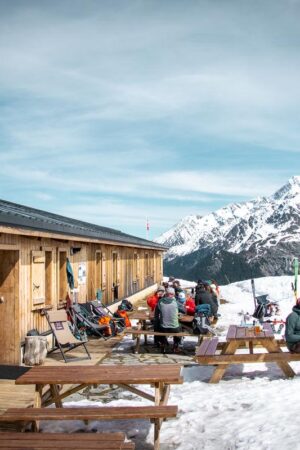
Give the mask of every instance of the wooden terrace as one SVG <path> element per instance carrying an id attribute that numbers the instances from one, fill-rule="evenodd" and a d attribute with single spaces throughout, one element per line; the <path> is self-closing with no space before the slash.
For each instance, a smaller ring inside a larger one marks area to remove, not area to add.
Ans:
<path id="1" fill-rule="evenodd" d="M 0 415 L 8 408 L 24 408 L 33 406 L 34 400 L 35 390 L 34 386 L 15 385 L 15 380 L 3 379 L 0 382 Z M 68 362 L 68 366 L 80 365 L 81 366 L 92 366 L 101 364 L 101 361 L 110 353 L 112 349 L 122 338 L 122 336 L 117 336 L 105 341 L 102 339 L 89 339 L 87 346 L 91 356 L 91 359 L 87 359 L 84 351 L 81 346 L 77 349 L 73 350 L 69 357 L 74 357 L 74 361 Z M 60 351 L 49 355 L 46 359 L 44 366 L 55 366 L 62 367 L 66 366 L 61 356 Z M 3 426 L 0 422 L 0 429 L 3 430 Z M 65 389 L 70 388 L 70 386 L 66 386 Z"/>

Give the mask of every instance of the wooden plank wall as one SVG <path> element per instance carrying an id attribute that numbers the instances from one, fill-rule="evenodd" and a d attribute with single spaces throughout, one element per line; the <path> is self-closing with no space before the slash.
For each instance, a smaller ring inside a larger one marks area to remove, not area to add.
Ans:
<path id="1" fill-rule="evenodd" d="M 162 277 L 162 252 L 151 250 L 113 245 L 89 243 L 83 243 L 64 240 L 24 236 L 12 234 L 0 233 L 0 248 L 9 249 L 19 249 L 20 258 L 19 273 L 19 305 L 18 310 L 19 320 L 20 340 L 23 340 L 29 329 L 37 328 L 40 333 L 49 329 L 45 319 L 40 313 L 40 309 L 43 305 L 32 306 L 32 271 L 31 267 L 32 261 L 32 252 L 45 251 L 49 252 L 47 258 L 52 255 L 52 273 L 46 284 L 46 291 L 50 300 L 46 297 L 46 304 L 51 303 L 53 307 L 57 307 L 59 300 L 60 283 L 59 268 L 59 258 L 60 252 L 66 252 L 71 263 L 75 279 L 75 286 L 78 290 L 78 298 L 81 303 L 95 298 L 96 289 L 101 287 L 96 284 L 96 251 L 101 252 L 103 259 L 102 265 L 103 299 L 107 304 L 112 303 L 113 297 L 112 284 L 113 280 L 112 261 L 114 252 L 118 255 L 117 261 L 119 284 L 118 290 L 120 299 L 130 295 L 154 283 L 161 283 Z M 79 283 L 78 272 L 80 265 L 86 267 L 86 282 Z M 139 280 L 133 280 L 134 268 L 134 254 L 137 254 L 138 266 L 137 271 Z M 147 279 L 145 261 L 147 253 L 148 254 L 150 270 Z M 71 247 L 80 248 L 78 252 L 71 256 Z M 67 287 L 65 293 L 67 296 Z"/>

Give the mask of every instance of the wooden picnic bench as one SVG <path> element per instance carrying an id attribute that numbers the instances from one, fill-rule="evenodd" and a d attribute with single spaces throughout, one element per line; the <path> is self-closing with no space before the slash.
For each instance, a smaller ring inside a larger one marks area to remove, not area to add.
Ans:
<path id="1" fill-rule="evenodd" d="M 136 341 L 134 346 L 133 347 L 133 352 L 135 353 L 139 353 L 139 351 L 141 340 L 141 336 L 145 337 L 144 338 L 144 345 L 147 345 L 147 339 L 145 339 L 149 336 L 156 336 L 175 337 L 173 336 L 180 337 L 193 337 L 197 338 L 198 342 L 198 345 L 201 341 L 203 336 L 201 335 L 197 335 L 190 333 L 192 332 L 183 331 L 178 333 L 164 332 L 158 332 L 153 330 L 149 330 L 132 328 L 127 328 L 123 333 L 132 335 L 134 340 Z"/>
<path id="2" fill-rule="evenodd" d="M 0 421 L 9 422 L 19 422 L 26 423 L 31 422 L 35 429 L 37 423 L 42 420 L 56 420 L 60 421 L 65 420 L 99 421 L 126 420 L 150 420 L 154 422 L 154 449 L 157 450 L 159 449 L 160 430 L 162 421 L 168 418 L 175 418 L 179 408 L 175 405 L 162 405 L 160 406 L 133 406 L 112 407 L 108 406 L 102 407 L 56 408 L 11 408 L 5 411 L 0 417 Z M 100 448 L 110 448 L 110 447 L 98 447 Z M 122 447 L 112 447 L 113 448 L 124 448 Z M 83 447 L 88 449 L 89 447 Z"/>
<path id="3" fill-rule="evenodd" d="M 78 450 L 104 450 L 134 450 L 135 444 L 131 442 L 125 442 L 125 433 L 59 433 L 36 433 L 28 432 L 24 433 L 12 432 L 6 432 L 4 433 L 0 433 L 0 449 L 29 450 L 55 450 L 67 449 Z"/>
<path id="4" fill-rule="evenodd" d="M 34 367 L 18 378 L 15 383 L 19 385 L 35 385 L 35 393 L 34 408 L 8 410 L 0 417 L 0 421 L 20 420 L 31 415 L 29 421 L 34 422 L 37 430 L 39 421 L 47 417 L 47 420 L 70 420 L 74 418 L 85 420 L 110 420 L 122 418 L 126 419 L 139 418 L 154 420 L 155 449 L 159 449 L 159 433 L 162 420 L 169 417 L 175 417 L 177 412 L 177 406 L 167 407 L 171 384 L 182 384 L 181 365 L 135 365 L 129 366 L 117 364 L 119 365 L 81 366 L 66 366 L 58 368 L 54 366 L 42 366 Z M 94 408 L 73 408 L 69 410 L 63 407 L 62 400 L 72 394 L 89 386 L 103 385 L 116 385 L 153 402 L 155 406 L 143 407 L 136 407 L 130 406 L 119 408 L 114 407 Z M 50 385 L 50 399 L 43 403 L 43 390 L 46 385 Z M 154 395 L 141 389 L 134 385 L 149 385 L 154 387 Z M 59 385 L 74 385 L 65 392 L 60 393 Z M 45 406 L 55 402 L 57 409 L 41 409 L 41 406 Z"/>
<path id="5" fill-rule="evenodd" d="M 287 352 L 283 352 L 280 346 L 281 342 L 276 341 L 271 326 L 265 322 L 262 332 L 256 333 L 253 328 L 230 325 L 226 338 L 226 342 L 222 347 L 220 354 L 215 354 L 219 345 L 218 338 L 208 339 L 204 340 L 196 352 L 195 360 L 200 364 L 215 365 L 216 369 L 210 379 L 210 383 L 216 383 L 221 380 L 227 368 L 230 364 L 257 363 L 261 362 L 266 363 L 276 363 L 287 377 L 294 377 L 295 373 L 288 363 L 292 361 L 300 361 L 300 355 Z M 236 354 L 236 352 L 243 343 L 246 343 L 250 353 Z M 267 353 L 254 353 L 254 346 L 259 345 L 267 350 Z"/>

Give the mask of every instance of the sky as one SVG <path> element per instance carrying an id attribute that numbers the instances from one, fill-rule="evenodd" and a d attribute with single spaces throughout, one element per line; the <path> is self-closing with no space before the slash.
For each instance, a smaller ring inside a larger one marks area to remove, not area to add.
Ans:
<path id="1" fill-rule="evenodd" d="M 150 226 L 149 239 L 155 238 L 190 213 L 203 215 L 226 205 L 272 194 L 294 175 L 300 175 L 300 0 L 294 0 L 109 0 L 35 0 L 0 0 L 0 198 L 120 230 L 146 238 L 146 217 Z"/>

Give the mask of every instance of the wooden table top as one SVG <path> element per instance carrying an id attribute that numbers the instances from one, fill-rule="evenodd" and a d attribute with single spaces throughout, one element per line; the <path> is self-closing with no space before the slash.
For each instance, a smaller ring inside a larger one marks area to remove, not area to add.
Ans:
<path id="1" fill-rule="evenodd" d="M 182 314 L 180 314 L 179 317 L 179 321 L 183 323 L 192 323 L 194 319 L 194 316 Z"/>
<path id="2" fill-rule="evenodd" d="M 144 310 L 146 311 L 134 311 L 130 314 L 129 315 L 130 320 L 134 319 L 135 320 L 153 320 L 154 318 L 154 312 L 152 311 L 148 311 Z"/>
<path id="3" fill-rule="evenodd" d="M 147 320 L 153 320 L 154 318 L 154 312 L 152 311 L 136 311 L 132 313 L 129 316 L 131 320 L 140 320 L 142 321 Z M 193 321 L 194 317 L 194 316 L 187 315 L 183 314 L 179 314 L 179 321 L 183 323 L 190 323 Z"/>
<path id="4" fill-rule="evenodd" d="M 246 327 L 242 326 L 230 325 L 227 333 L 226 340 L 228 341 L 237 340 L 250 341 L 257 340 L 270 339 L 274 338 L 274 334 L 270 324 L 264 322 L 263 326 L 263 330 L 259 333 L 255 333 L 254 328 L 252 327 Z"/>
<path id="5" fill-rule="evenodd" d="M 33 367 L 14 382 L 19 385 L 36 384 L 133 384 L 149 384 L 159 382 L 163 382 L 169 384 L 183 384 L 183 378 L 181 375 L 181 366 L 176 364 L 160 365 L 107 365 L 85 366 L 66 366 L 62 367 L 52 366 L 43 366 Z"/>

